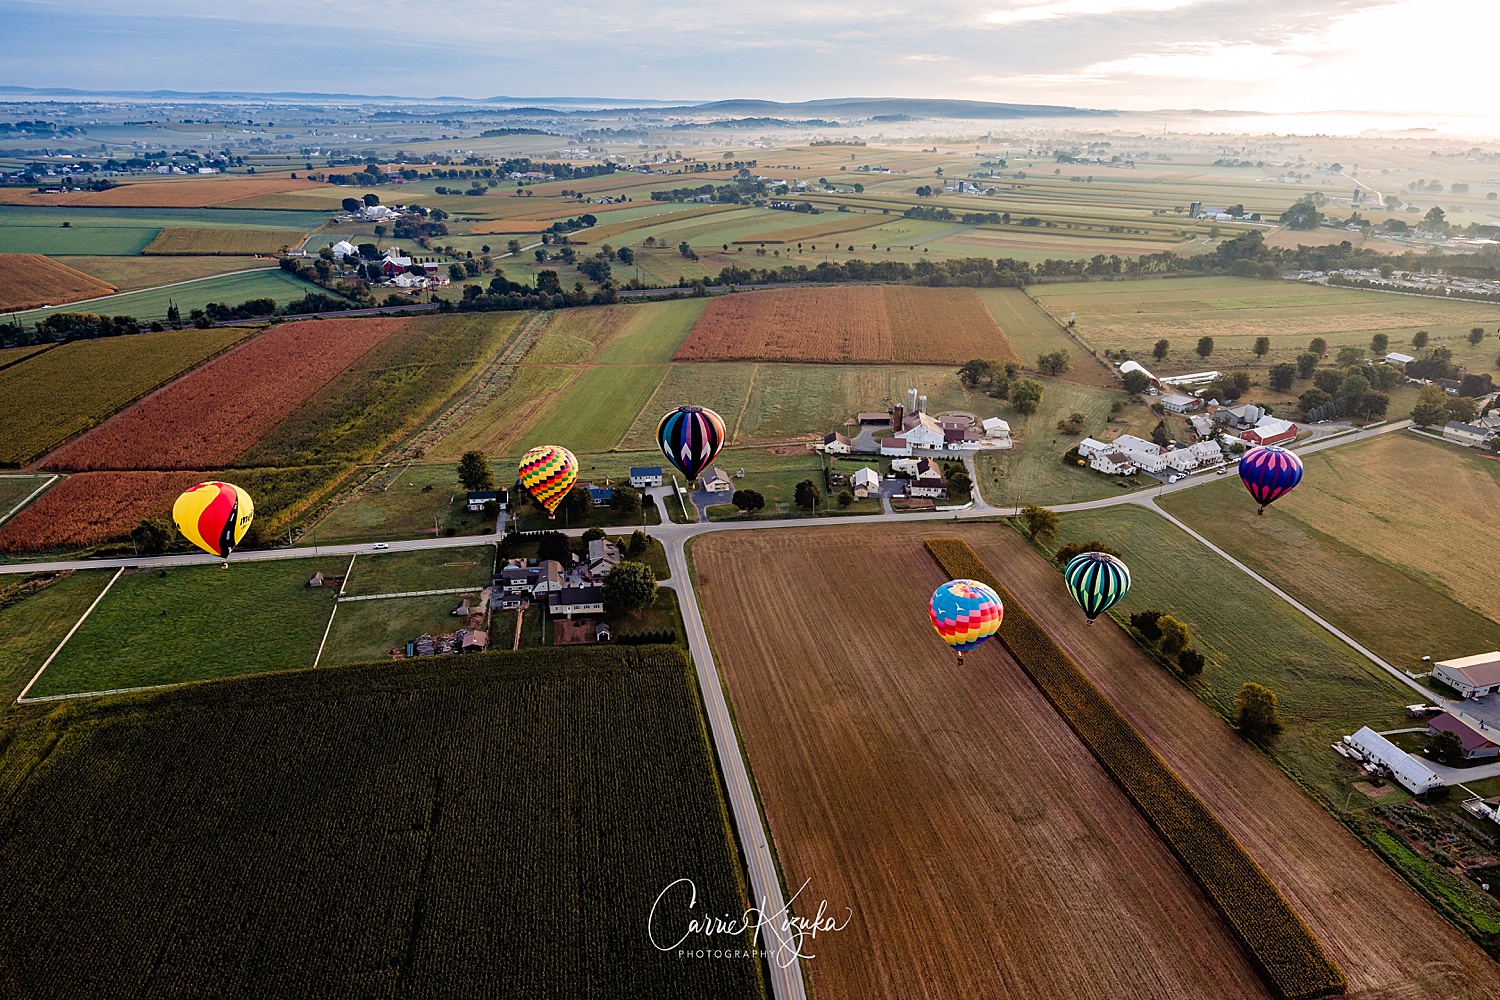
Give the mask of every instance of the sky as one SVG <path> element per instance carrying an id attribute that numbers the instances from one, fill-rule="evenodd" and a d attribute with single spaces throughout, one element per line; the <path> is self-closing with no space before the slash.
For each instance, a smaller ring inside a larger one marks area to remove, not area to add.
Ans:
<path id="1" fill-rule="evenodd" d="M 665 0 L 626 3 L 589 0 L 238 0 L 231 4 L 182 0 L 89 0 L 85 15 L 76 0 L 0 0 L 0 84 L 81 89 L 307 91 L 414 96 L 578 96 L 691 101 L 746 97 L 790 101 L 838 97 L 938 97 L 1123 109 L 1226 109 L 1282 113 L 1353 110 L 1422 115 L 1492 115 L 1494 99 L 1488 77 L 1496 0 L 870 0 L 745 5 Z"/>

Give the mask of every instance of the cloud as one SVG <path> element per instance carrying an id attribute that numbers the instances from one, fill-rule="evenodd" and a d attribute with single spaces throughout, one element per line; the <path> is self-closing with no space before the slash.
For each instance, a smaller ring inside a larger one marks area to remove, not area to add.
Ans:
<path id="1" fill-rule="evenodd" d="M 1206 0 L 1042 0 L 987 13 L 983 19 L 987 24 L 1002 26 L 1067 18 L 1094 17 L 1122 14 L 1155 13 L 1176 10 L 1201 4 Z"/>
<path id="2" fill-rule="evenodd" d="M 954 61 L 956 57 L 951 55 L 924 53 L 918 54 L 909 54 L 901 56 L 902 61 L 915 62 L 945 62 Z"/>

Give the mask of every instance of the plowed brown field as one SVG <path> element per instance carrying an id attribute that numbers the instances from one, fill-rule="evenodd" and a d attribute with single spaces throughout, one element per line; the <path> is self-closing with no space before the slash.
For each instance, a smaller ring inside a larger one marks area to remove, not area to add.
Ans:
<path id="1" fill-rule="evenodd" d="M 175 496 L 201 480 L 205 474 L 194 472 L 99 472 L 69 476 L 0 527 L 0 552 L 26 552 L 77 549 L 117 539 L 131 531 L 142 519 L 168 516 Z"/>
<path id="2" fill-rule="evenodd" d="M 194 469 L 223 467 L 241 456 L 267 432 L 407 321 L 400 319 L 339 319 L 290 323 L 276 327 L 163 388 L 50 455 L 43 465 L 64 470 Z"/>
<path id="3" fill-rule="evenodd" d="M 62 206 L 191 208 L 203 208 L 254 197 L 320 186 L 315 182 L 284 177 L 249 178 L 243 177 L 225 177 L 221 179 L 201 178 L 135 182 L 100 191 L 79 191 L 47 194 L 21 189 L 0 190 L 0 204 Z"/>
<path id="4" fill-rule="evenodd" d="M 714 297 L 673 360 L 738 360 L 858 363 L 908 362 L 959 363 L 973 358 L 1017 360 L 1014 350 L 972 289 L 889 286 L 846 286 L 842 287 L 786 289 Z"/>
<path id="5" fill-rule="evenodd" d="M 39 254 L 0 254 L 0 311 L 21 310 L 52 304 L 59 304 L 112 294 L 117 290 L 114 286 Z"/>
<path id="6" fill-rule="evenodd" d="M 825 897 L 839 920 L 852 908 L 848 929 L 819 935 L 805 968 L 817 997 L 1198 998 L 1265 997 L 1266 989 L 1201 892 L 1101 767 L 996 643 L 974 652 L 961 672 L 926 620 L 926 600 L 943 577 L 913 530 L 856 528 L 718 534 L 694 543 L 699 591 L 785 879 L 793 891 L 807 879 L 798 912 L 811 913 Z M 828 623 L 848 615 L 846 629 Z"/>

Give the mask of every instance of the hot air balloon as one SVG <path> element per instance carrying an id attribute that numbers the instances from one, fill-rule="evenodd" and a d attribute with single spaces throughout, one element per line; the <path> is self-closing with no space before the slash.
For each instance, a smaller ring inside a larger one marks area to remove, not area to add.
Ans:
<path id="1" fill-rule="evenodd" d="M 1123 598 L 1130 588 L 1130 573 L 1125 563 L 1114 555 L 1100 552 L 1084 552 L 1071 559 L 1064 570 L 1065 582 L 1073 597 L 1084 611 L 1091 626 L 1097 617 Z"/>
<path id="2" fill-rule="evenodd" d="M 206 482 L 195 485 L 179 496 L 173 505 L 173 520 L 183 536 L 197 546 L 221 558 L 226 558 L 245 535 L 253 519 L 254 505 L 248 493 L 238 486 L 221 482 Z"/>
<path id="3" fill-rule="evenodd" d="M 962 665 L 964 652 L 982 643 L 998 630 L 1003 616 L 1003 605 L 997 593 L 987 585 L 970 579 L 958 579 L 942 584 L 933 594 L 930 603 L 930 617 L 936 632 L 958 653 L 958 663 Z"/>
<path id="4" fill-rule="evenodd" d="M 721 450 L 726 436 L 724 422 L 715 411 L 698 406 L 683 405 L 666 414 L 659 423 L 657 431 L 658 444 L 668 459 L 690 482 L 697 479 L 710 466 Z"/>
<path id="5" fill-rule="evenodd" d="M 530 450 L 523 455 L 519 464 L 519 478 L 521 483 L 548 512 L 550 518 L 555 518 L 555 510 L 577 479 L 577 461 L 571 452 L 559 446 L 543 445 Z"/>
<path id="6" fill-rule="evenodd" d="M 1299 457 L 1289 450 L 1275 446 L 1262 446 L 1246 451 L 1239 463 L 1239 473 L 1246 488 L 1259 505 L 1258 514 L 1263 514 L 1266 506 L 1292 490 L 1302 480 L 1303 466 Z"/>

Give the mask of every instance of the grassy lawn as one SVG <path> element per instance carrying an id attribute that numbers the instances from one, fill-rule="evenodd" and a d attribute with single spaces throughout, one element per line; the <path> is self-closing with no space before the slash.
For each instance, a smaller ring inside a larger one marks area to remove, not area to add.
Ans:
<path id="1" fill-rule="evenodd" d="M 111 569 L 74 572 L 56 580 L 18 600 L 20 593 L 16 588 L 24 586 L 28 577 L 20 575 L 0 577 L 0 693 L 8 702 L 18 695 L 73 625 L 84 613 L 113 575 Z"/>
<path id="2" fill-rule="evenodd" d="M 1132 571 L 1132 591 L 1109 613 L 1122 621 L 1135 611 L 1153 607 L 1182 620 L 1193 635 L 1193 644 L 1209 659 L 1203 674 L 1190 685 L 1214 709 L 1229 719 L 1234 714 L 1233 697 L 1245 681 L 1257 681 L 1275 691 L 1287 730 L 1274 744 L 1274 755 L 1329 803 L 1344 797 L 1338 758 L 1328 746 L 1366 724 L 1380 732 L 1409 725 L 1402 707 L 1413 700 L 1412 692 L 1165 519 L 1135 506 L 1065 515 L 1054 545 L 1097 538 L 1121 552 Z"/>
<path id="3" fill-rule="evenodd" d="M 1237 480 L 1220 482 L 1164 498 L 1162 506 L 1396 666 L 1418 672 L 1423 654 L 1439 659 L 1500 648 L 1500 590 L 1484 560 L 1464 557 L 1475 538 L 1482 537 L 1500 500 L 1500 463 L 1458 448 L 1395 431 L 1376 439 L 1306 456 L 1303 484 L 1260 517 Z"/>
<path id="4" fill-rule="evenodd" d="M 362 556 L 356 559 L 353 572 L 345 587 L 345 593 L 350 596 L 409 592 L 473 586 L 477 590 L 490 585 L 495 565 L 495 547 L 491 543 L 472 547 L 384 553 Z"/>
<path id="5" fill-rule="evenodd" d="M 451 614 L 464 595 L 443 595 L 422 597 L 340 602 L 319 667 L 385 659 L 392 648 L 404 650 L 406 642 L 424 634 L 438 635 L 452 632 L 463 623 Z M 499 648 L 509 650 L 514 621 L 505 631 L 502 640 L 498 633 L 491 636 Z"/>
<path id="6" fill-rule="evenodd" d="M 4 519 L 13 509 L 41 486 L 54 477 L 50 475 L 40 475 L 0 474 L 0 519 Z"/>
<path id="7" fill-rule="evenodd" d="M 704 298 L 669 301 L 658 304 L 624 307 L 633 310 L 615 334 L 603 347 L 595 359 L 599 364 L 655 364 L 670 361 L 709 301 Z"/>
<path id="8" fill-rule="evenodd" d="M 300 540 L 305 545 L 358 541 L 385 541 L 433 535 L 435 521 L 445 533 L 450 528 L 456 534 L 477 533 L 494 530 L 494 522 L 481 513 L 469 513 L 466 507 L 466 493 L 458 481 L 454 464 L 419 464 L 410 466 L 392 481 L 389 476 L 383 476 L 372 487 L 357 493 L 331 512 Z"/>
<path id="9" fill-rule="evenodd" d="M 251 273 L 224 275 L 173 287 L 121 293 L 90 303 L 87 310 L 112 315 L 129 315 L 143 321 L 165 319 L 170 304 L 175 303 L 185 318 L 191 309 L 204 307 L 208 302 L 221 302 L 235 305 L 253 298 L 270 298 L 283 305 L 320 289 L 281 270 L 262 268 Z M 36 310 L 16 314 L 20 321 L 31 323 L 66 309 L 60 308 Z"/>
<path id="10" fill-rule="evenodd" d="M 333 592 L 304 586 L 314 570 L 341 576 L 349 562 L 344 557 L 235 563 L 226 571 L 213 564 L 123 575 L 29 693 L 37 696 L 167 684 L 311 666 L 333 607 Z"/>

